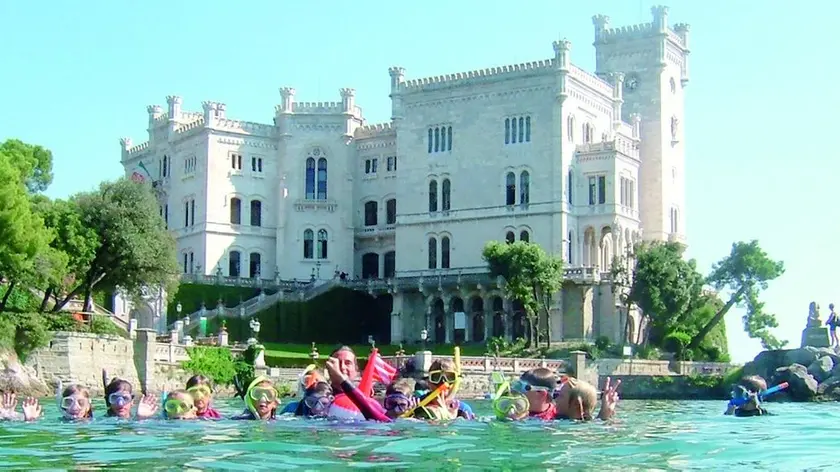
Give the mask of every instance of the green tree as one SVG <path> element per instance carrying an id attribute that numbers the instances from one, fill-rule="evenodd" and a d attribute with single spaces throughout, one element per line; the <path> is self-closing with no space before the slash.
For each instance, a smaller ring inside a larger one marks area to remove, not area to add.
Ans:
<path id="1" fill-rule="evenodd" d="M 6 279 L 9 283 L 0 301 L 0 312 L 4 309 L 9 297 L 17 284 L 28 274 L 32 272 L 36 255 L 44 251 L 49 241 L 49 233 L 45 230 L 42 220 L 32 212 L 26 189 L 23 184 L 21 173 L 13 164 L 9 155 L 0 151 L 0 278 Z"/>
<path id="2" fill-rule="evenodd" d="M 698 305 L 703 289 L 703 277 L 696 269 L 696 263 L 692 260 L 687 261 L 683 258 L 684 246 L 678 243 L 664 242 L 643 243 L 637 247 L 635 264 L 628 300 L 640 308 L 647 319 L 648 331 L 643 341 L 660 346 L 665 337 L 684 325 Z"/>
<path id="3" fill-rule="evenodd" d="M 130 294 L 137 294 L 145 286 L 162 284 L 169 294 L 173 293 L 177 282 L 178 268 L 175 240 L 166 229 L 160 216 L 157 198 L 148 186 L 125 179 L 101 184 L 99 190 L 78 195 L 74 199 L 80 211 L 82 225 L 93 230 L 96 234 L 94 256 L 81 275 L 73 289 L 55 306 L 54 311 L 59 311 L 71 298 L 84 293 L 85 306 L 90 306 L 93 291 L 95 287 L 113 290 L 118 287 Z"/>
<path id="4" fill-rule="evenodd" d="M 495 277 L 502 276 L 505 281 L 505 291 L 507 297 L 520 303 L 525 311 L 529 327 L 528 340 L 529 346 L 539 342 L 538 336 L 539 316 L 541 311 L 544 315 L 547 336 L 546 344 L 550 345 L 551 339 L 550 302 L 553 295 L 560 290 L 563 278 L 562 262 L 559 258 L 546 254 L 539 245 L 521 241 L 510 243 L 491 241 L 484 246 L 483 257 L 488 264 L 491 275 Z"/>
<path id="5" fill-rule="evenodd" d="M 28 144 L 16 139 L 10 139 L 0 144 L 0 154 L 6 155 L 12 164 L 19 172 L 29 193 L 35 193 L 44 191 L 52 181 L 53 177 L 52 172 L 52 154 L 49 150 L 37 145 Z"/>
<path id="6" fill-rule="evenodd" d="M 693 349 L 699 347 L 707 335 L 717 326 L 732 307 L 739 304 L 744 305 L 747 311 L 743 318 L 744 329 L 750 337 L 760 339 L 765 349 L 778 349 L 786 345 L 770 333 L 770 329 L 779 326 L 775 315 L 764 312 L 764 305 L 758 298 L 761 291 L 767 288 L 768 282 L 784 274 L 784 266 L 782 262 L 773 260 L 762 250 L 757 241 L 733 243 L 730 254 L 715 264 L 706 281 L 718 291 L 728 289 L 731 293 L 728 300 L 704 326 L 693 336 L 688 348 Z"/>

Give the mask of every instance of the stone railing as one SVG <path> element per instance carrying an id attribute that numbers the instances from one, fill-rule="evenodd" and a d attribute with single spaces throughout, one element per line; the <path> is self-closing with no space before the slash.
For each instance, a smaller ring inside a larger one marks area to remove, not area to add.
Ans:
<path id="1" fill-rule="evenodd" d="M 156 344 L 154 352 L 154 362 L 164 362 L 173 364 L 189 360 L 189 356 L 186 349 L 186 345 L 167 343 Z"/>
<path id="2" fill-rule="evenodd" d="M 565 360 L 537 359 L 533 358 L 515 358 L 483 356 L 461 356 L 461 363 L 462 371 L 466 373 L 489 373 L 493 372 L 520 373 L 532 369 L 541 367 L 556 371 L 565 372 L 569 367 L 569 362 Z M 382 356 L 383 360 L 391 365 L 399 368 L 405 360 L 412 356 Z M 453 356 L 434 356 L 434 359 L 453 359 Z"/>

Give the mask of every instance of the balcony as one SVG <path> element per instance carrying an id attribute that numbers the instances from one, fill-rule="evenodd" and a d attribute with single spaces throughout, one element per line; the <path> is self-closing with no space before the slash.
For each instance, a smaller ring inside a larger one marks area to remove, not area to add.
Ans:
<path id="1" fill-rule="evenodd" d="M 557 213 L 561 211 L 565 203 L 559 201 L 555 202 L 533 202 L 525 204 L 504 205 L 456 209 L 452 209 L 444 211 L 413 213 L 398 215 L 398 224 L 403 225 L 410 225 L 425 224 L 430 222 L 444 219 L 449 221 L 473 220 L 499 218 L 506 218 L 512 215 L 533 215 Z"/>
<path id="2" fill-rule="evenodd" d="M 687 241 L 685 235 L 677 233 L 670 233 L 668 236 L 668 241 L 671 242 L 679 243 L 685 245 Z"/>
<path id="3" fill-rule="evenodd" d="M 366 238 L 393 237 L 396 225 L 394 224 L 386 224 L 388 225 L 367 226 L 356 228 L 355 233 L 356 237 L 361 238 Z"/>
<path id="4" fill-rule="evenodd" d="M 333 199 L 297 199 L 294 203 L 294 207 L 296 212 L 317 211 L 326 211 L 331 213 L 336 211 L 337 207 L 337 200 Z"/>

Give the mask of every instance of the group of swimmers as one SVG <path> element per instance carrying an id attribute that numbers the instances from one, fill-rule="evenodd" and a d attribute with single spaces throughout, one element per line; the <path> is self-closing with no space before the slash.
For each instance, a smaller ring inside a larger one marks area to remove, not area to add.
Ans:
<path id="1" fill-rule="evenodd" d="M 364 374 L 358 386 L 359 370 L 355 353 L 347 345 L 334 350 L 326 364 L 326 376 L 312 365 L 301 375 L 298 395 L 301 400 L 288 403 L 281 411 L 281 415 L 390 422 L 400 418 L 441 421 L 475 417 L 469 404 L 457 398 L 457 387 L 460 382 L 460 369 L 453 360 L 446 358 L 434 360 L 426 376 L 420 379 L 415 378 L 415 373 L 403 369 L 386 387 L 383 395 L 374 394 L 373 386 Z M 596 419 L 606 420 L 614 417 L 619 399 L 618 391 L 621 381 L 612 383 L 607 377 L 601 396 L 601 407 L 596 415 L 599 391 L 592 384 L 569 376 L 559 376 L 547 368 L 535 368 L 524 373 L 512 384 L 505 383 L 494 398 L 494 408 L 499 419 L 518 420 L 529 418 L 544 420 L 563 419 L 585 421 Z M 106 417 L 145 419 L 156 417 L 171 419 L 221 419 L 222 415 L 212 407 L 213 387 L 210 379 L 199 374 L 190 378 L 184 388 L 167 393 L 161 405 L 154 395 L 143 395 L 135 405 L 136 396 L 130 382 L 116 377 L 108 381 L 104 372 Z M 259 376 L 246 385 L 238 386 L 239 394 L 245 400 L 245 412 L 230 418 L 237 420 L 269 420 L 275 418 L 281 404 L 278 390 L 269 378 Z M 726 413 L 738 416 L 754 416 L 768 413 L 760 405 L 761 394 L 767 390 L 763 379 L 754 375 L 740 380 Z M 90 390 L 79 383 L 57 388 L 57 402 L 64 420 L 85 420 L 94 418 Z M 22 413 L 16 411 L 17 401 L 13 393 L 5 393 L 0 404 L 0 419 L 33 421 L 41 417 L 42 409 L 37 399 L 29 398 L 22 402 Z"/>

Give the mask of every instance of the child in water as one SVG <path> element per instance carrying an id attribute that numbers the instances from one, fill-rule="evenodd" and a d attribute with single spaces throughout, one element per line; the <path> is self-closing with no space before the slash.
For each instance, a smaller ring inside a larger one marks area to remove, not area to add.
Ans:
<path id="1" fill-rule="evenodd" d="M 196 411 L 196 417 L 210 419 L 222 419 L 221 414 L 211 406 L 213 391 L 210 379 L 202 375 L 195 375 L 188 380 L 186 384 L 186 390 L 193 398 Z"/>
<path id="2" fill-rule="evenodd" d="M 125 380 L 114 377 L 109 383 L 107 380 L 107 372 L 103 370 L 104 395 L 107 410 L 106 417 L 112 417 L 124 419 L 130 419 L 132 415 L 132 408 L 134 404 L 134 397 L 132 384 Z M 152 417 L 158 409 L 157 400 L 154 396 L 144 396 L 141 399 L 137 406 L 136 417 L 142 419 Z"/>
<path id="3" fill-rule="evenodd" d="M 58 402 L 64 420 L 75 421 L 89 420 L 93 418 L 93 407 L 91 403 L 91 396 L 88 388 L 77 384 L 72 384 L 61 390 L 60 382 L 58 388 L 60 391 Z"/>
<path id="4" fill-rule="evenodd" d="M 449 396 L 449 390 L 454 384 L 457 378 L 457 374 L 454 362 L 450 359 L 443 358 L 432 361 L 428 375 L 428 386 L 430 390 L 430 394 L 445 384 L 446 388 L 433 400 L 425 406 L 420 408 L 415 411 L 415 417 L 422 419 L 439 420 L 450 420 L 459 417 L 459 402 L 453 397 Z"/>
<path id="5" fill-rule="evenodd" d="M 0 421 L 32 421 L 41 417 L 42 409 L 37 399 L 32 397 L 27 397 L 22 404 L 22 414 L 15 411 L 17 406 L 18 400 L 14 392 L 3 392 L 2 401 L 0 405 Z"/>
<path id="6" fill-rule="evenodd" d="M 253 380 L 245 392 L 244 398 L 247 408 L 244 413 L 231 418 L 237 420 L 270 420 L 275 418 L 277 409 L 280 404 L 277 391 L 271 380 L 262 376 L 260 376 Z"/>
<path id="7" fill-rule="evenodd" d="M 742 377 L 737 384 L 732 387 L 732 401 L 728 404 L 727 409 L 724 414 L 739 417 L 761 416 L 771 414 L 760 405 L 759 393 L 767 389 L 767 383 L 762 377 L 755 375 Z"/>
<path id="8" fill-rule="evenodd" d="M 164 418 L 171 419 L 187 420 L 197 418 L 195 404 L 192 395 L 185 390 L 176 390 L 168 393 L 164 402 Z"/>
<path id="9" fill-rule="evenodd" d="M 511 411 L 508 416 L 509 419 L 519 420 L 527 417 L 544 420 L 567 419 L 581 421 L 588 421 L 594 419 L 598 398 L 598 393 L 595 387 L 587 382 L 575 378 L 567 377 L 558 385 L 555 374 L 550 370 L 543 368 L 538 368 L 525 372 L 511 387 L 511 391 L 525 396 L 528 401 L 528 411 Z M 601 409 L 596 418 L 606 420 L 614 416 L 619 397 L 616 391 L 622 382 L 612 383 L 609 376 L 606 380 L 602 396 Z"/>

